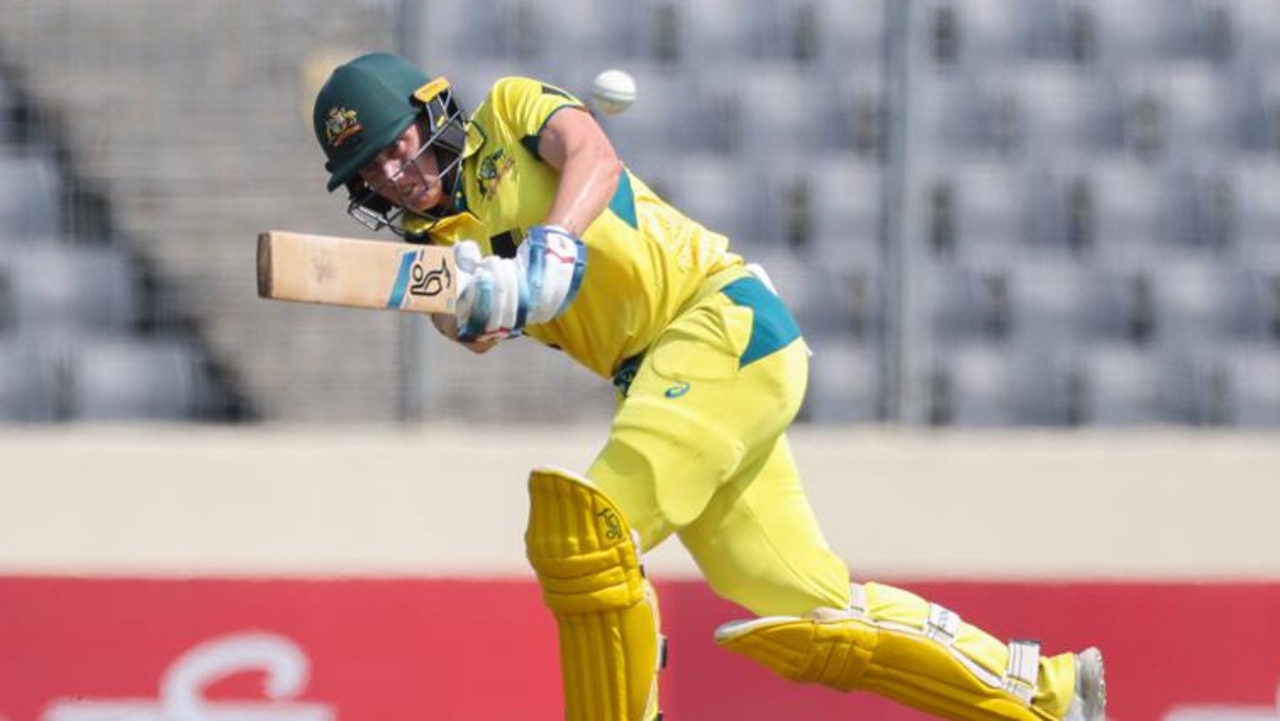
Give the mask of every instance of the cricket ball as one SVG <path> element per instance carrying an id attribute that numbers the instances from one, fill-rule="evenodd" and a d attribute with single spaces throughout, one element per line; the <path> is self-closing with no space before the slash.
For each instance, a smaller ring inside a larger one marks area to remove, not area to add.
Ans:
<path id="1" fill-rule="evenodd" d="M 629 73 L 619 69 L 608 69 L 597 75 L 592 84 L 591 95 L 594 107 L 600 112 L 606 115 L 617 115 L 629 108 L 636 99 L 637 91 L 635 80 Z"/>

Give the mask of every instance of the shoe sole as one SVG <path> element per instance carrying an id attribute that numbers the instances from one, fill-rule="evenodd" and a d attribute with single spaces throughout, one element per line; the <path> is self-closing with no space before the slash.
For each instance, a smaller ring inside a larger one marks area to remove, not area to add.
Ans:
<path id="1" fill-rule="evenodd" d="M 1105 677 L 1105 665 L 1101 651 L 1095 647 L 1089 647 L 1078 654 L 1077 671 L 1079 675 L 1080 689 L 1085 721 L 1106 721 L 1106 701 L 1107 691 Z"/>

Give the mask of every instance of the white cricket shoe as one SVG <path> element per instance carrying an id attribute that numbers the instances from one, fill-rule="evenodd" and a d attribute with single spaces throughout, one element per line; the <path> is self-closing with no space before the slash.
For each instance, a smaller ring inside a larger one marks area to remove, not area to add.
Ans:
<path id="1" fill-rule="evenodd" d="M 1103 656 L 1097 647 L 1089 647 L 1075 656 L 1076 676 L 1074 693 L 1063 721 L 1106 721 L 1106 687 Z"/>

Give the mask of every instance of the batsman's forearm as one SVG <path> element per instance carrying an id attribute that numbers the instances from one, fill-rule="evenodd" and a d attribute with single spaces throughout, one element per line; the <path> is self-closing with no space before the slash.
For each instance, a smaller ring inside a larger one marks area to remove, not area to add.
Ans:
<path id="1" fill-rule="evenodd" d="M 616 190 L 623 171 L 622 164 L 610 148 L 588 146 L 571 153 L 566 159 L 556 193 L 545 220 L 546 225 L 560 226 L 575 235 L 581 235 L 586 229 L 608 206 Z"/>

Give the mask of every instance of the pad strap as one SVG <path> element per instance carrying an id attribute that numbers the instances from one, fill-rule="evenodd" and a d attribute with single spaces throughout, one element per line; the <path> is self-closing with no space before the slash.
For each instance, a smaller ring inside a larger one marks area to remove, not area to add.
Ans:
<path id="1" fill-rule="evenodd" d="M 1002 682 L 1003 688 L 1026 703 L 1031 704 L 1038 686 L 1038 678 L 1040 651 L 1040 645 L 1038 641 L 1014 639 L 1009 644 L 1009 659 Z"/>
<path id="2" fill-rule="evenodd" d="M 921 627 L 916 628 L 871 617 L 865 585 L 853 583 L 850 587 L 849 613 L 853 616 L 879 628 L 909 633 L 917 633 L 941 645 L 975 677 L 987 685 L 1007 691 L 1025 704 L 1031 705 L 1038 687 L 1040 644 L 1035 640 L 1015 639 L 1008 643 L 1008 662 L 1002 675 L 997 676 L 953 646 L 961 630 L 962 620 L 959 615 L 937 603 L 929 603 L 927 614 Z"/>

